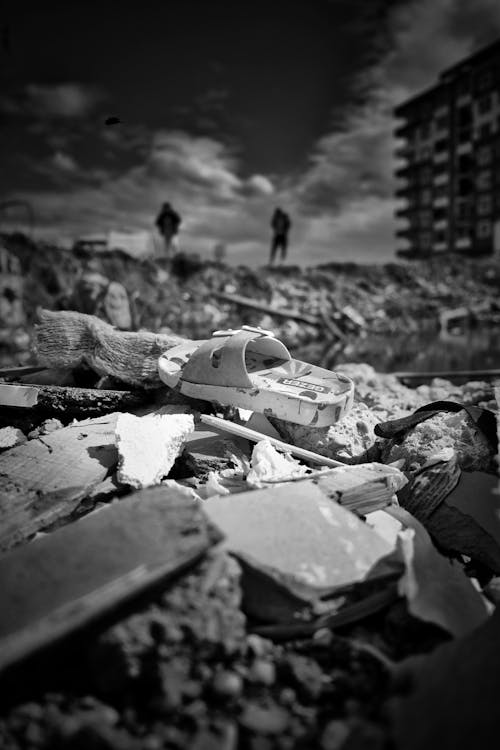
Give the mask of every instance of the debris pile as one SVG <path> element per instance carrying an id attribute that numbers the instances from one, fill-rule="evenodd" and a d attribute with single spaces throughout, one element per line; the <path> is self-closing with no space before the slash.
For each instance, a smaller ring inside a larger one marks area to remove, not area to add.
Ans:
<path id="1" fill-rule="evenodd" d="M 327 427 L 314 427 L 191 398 L 161 383 L 157 368 L 159 355 L 182 341 L 177 332 L 121 331 L 120 327 L 79 311 L 41 311 L 35 334 L 37 365 L 1 370 L 0 393 L 0 683 L 8 696 L 0 715 L 0 746 L 8 750 L 60 748 L 278 750 L 372 748 L 404 750 L 437 745 L 448 732 L 456 749 L 470 745 L 475 703 L 487 701 L 490 711 L 479 707 L 483 735 L 498 736 L 495 683 L 498 688 L 498 612 L 500 569 L 500 520 L 498 514 L 498 417 L 500 389 L 485 381 L 458 387 L 442 381 L 412 389 L 364 364 L 338 368 L 355 383 L 355 405 L 343 419 Z M 464 711 L 449 711 L 438 698 L 449 691 Z M 470 685 L 481 686 L 480 702 Z"/>
<path id="2" fill-rule="evenodd" d="M 253 270 L 242 266 L 236 267 L 182 256 L 169 269 L 161 261 L 139 260 L 117 250 L 93 253 L 84 249 L 66 250 L 50 245 L 33 243 L 20 236 L 2 236 L 2 262 L 21 270 L 10 276 L 24 279 L 22 285 L 3 287 L 1 338 L 4 364 L 29 360 L 29 343 L 37 306 L 55 310 L 67 309 L 94 315 L 122 330 L 143 330 L 178 335 L 194 340 L 206 338 L 217 328 L 233 328 L 246 324 L 271 329 L 299 358 L 328 367 L 338 363 L 340 351 L 348 360 L 354 351 L 376 354 L 377 336 L 404 335 L 424 329 L 449 329 L 465 320 L 499 322 L 500 275 L 497 265 L 486 260 L 449 259 L 445 269 L 440 261 L 408 264 L 390 263 L 382 266 L 333 263 L 313 268 L 289 267 Z M 14 325 L 15 332 L 13 353 L 11 330 Z"/>

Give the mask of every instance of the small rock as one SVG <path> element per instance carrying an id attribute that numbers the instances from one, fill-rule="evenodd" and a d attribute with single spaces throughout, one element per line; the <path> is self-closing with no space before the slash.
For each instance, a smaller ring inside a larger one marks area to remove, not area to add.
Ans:
<path id="1" fill-rule="evenodd" d="M 241 695 L 243 688 L 243 682 L 241 676 L 235 672 L 228 670 L 223 670 L 216 674 L 213 680 L 212 686 L 214 693 L 222 697 L 233 698 L 237 698 Z"/>
<path id="2" fill-rule="evenodd" d="M 251 682 L 263 684 L 269 686 L 274 684 L 276 677 L 276 670 L 273 662 L 262 659 L 256 659 L 251 666 L 248 672 L 248 680 Z"/>
<path id="3" fill-rule="evenodd" d="M 59 419 L 51 418 L 46 420 L 41 424 L 39 428 L 40 432 L 40 435 L 44 435 L 49 434 L 64 427 L 62 423 Z"/>
<path id="4" fill-rule="evenodd" d="M 280 697 L 279 699 L 282 704 L 286 706 L 291 706 L 296 702 L 297 698 L 295 690 L 291 688 L 286 687 L 281 690 Z"/>
<path id="5" fill-rule="evenodd" d="M 264 656 L 269 653 L 272 648 L 272 643 L 268 640 L 256 634 L 249 634 L 246 639 L 247 647 L 256 657 L 260 657 Z"/>
<path id="6" fill-rule="evenodd" d="M 283 673 L 283 677 L 290 680 L 298 695 L 299 699 L 309 701 L 318 699 L 322 691 L 324 682 L 324 674 L 317 662 L 313 659 L 297 654 L 289 654 L 281 663 L 280 667 Z"/>
<path id="7" fill-rule="evenodd" d="M 28 438 L 31 439 L 37 438 L 44 435 L 49 434 L 64 427 L 61 421 L 55 418 L 51 418 L 44 421 L 37 427 L 28 433 Z"/>
<path id="8" fill-rule="evenodd" d="M 325 728 L 321 737 L 320 744 L 321 750 L 340 750 L 346 741 L 350 733 L 350 729 L 347 723 L 339 720 L 333 720 L 328 723 Z"/>
<path id="9" fill-rule="evenodd" d="M 333 634 L 330 629 L 326 628 L 320 628 L 314 633 L 313 638 L 314 644 L 319 646 L 323 646 L 327 647 L 331 645 L 333 638 Z"/>
<path id="10" fill-rule="evenodd" d="M 21 444 L 27 441 L 26 437 L 20 429 L 9 426 L 0 429 L 0 451 L 6 450 Z"/>
<path id="11" fill-rule="evenodd" d="M 264 707 L 248 701 L 239 719 L 240 725 L 249 731 L 257 733 L 272 735 L 277 735 L 286 730 L 288 726 L 290 717 L 288 711 L 274 704 Z"/>
<path id="12" fill-rule="evenodd" d="M 16 717 L 21 717 L 27 721 L 40 721 L 44 716 L 44 710 L 42 706 L 38 703 L 33 702 L 29 702 L 16 707 L 13 713 Z"/>

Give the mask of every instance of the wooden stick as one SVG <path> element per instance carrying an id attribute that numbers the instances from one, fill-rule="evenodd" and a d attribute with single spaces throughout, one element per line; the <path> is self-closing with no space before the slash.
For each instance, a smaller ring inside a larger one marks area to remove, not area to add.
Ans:
<path id="1" fill-rule="evenodd" d="M 258 302 L 254 300 L 239 295 L 235 295 L 221 292 L 214 295 L 218 299 L 260 311 L 265 312 L 278 317 L 283 317 L 298 320 L 316 326 L 320 326 L 321 322 L 317 317 L 286 308 L 279 309 L 267 304 Z"/>
<path id="2" fill-rule="evenodd" d="M 0 378 L 15 378 L 40 372 L 47 368 L 42 365 L 37 365 L 35 366 L 24 366 L 14 367 L 0 368 Z"/>
<path id="3" fill-rule="evenodd" d="M 276 439 L 246 427 L 224 419 L 208 415 L 203 414 L 199 417 L 203 423 L 209 426 L 247 439 L 253 442 L 258 442 L 262 440 L 268 440 L 277 449 L 283 452 L 289 453 L 310 462 L 322 464 L 333 467 L 345 466 L 347 464 L 320 455 L 311 451 L 298 447 Z"/>
<path id="4" fill-rule="evenodd" d="M 125 391 L 100 389 L 96 388 L 83 388 L 60 386 L 44 386 L 37 386 L 38 394 L 38 401 L 36 410 L 53 416 L 64 415 L 68 417 L 99 416 L 117 411 L 131 411 L 145 404 L 151 391 L 140 390 L 134 391 L 129 390 Z"/>
<path id="5" fill-rule="evenodd" d="M 444 378 L 470 377 L 475 380 L 486 379 L 497 377 L 500 377 L 500 369 L 486 369 L 484 370 L 454 370 L 432 372 L 426 371 L 422 372 L 404 371 L 400 371 L 389 373 L 387 373 L 395 376 L 400 379 L 431 379 L 435 377 Z"/>

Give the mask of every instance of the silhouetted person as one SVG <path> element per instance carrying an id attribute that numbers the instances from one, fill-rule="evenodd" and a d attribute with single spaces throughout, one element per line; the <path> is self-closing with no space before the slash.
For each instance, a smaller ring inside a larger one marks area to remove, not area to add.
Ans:
<path id="1" fill-rule="evenodd" d="M 169 202 L 164 203 L 155 223 L 160 233 L 164 239 L 167 257 L 169 257 L 177 251 L 176 237 L 181 223 L 181 217 L 172 207 Z"/>
<path id="2" fill-rule="evenodd" d="M 288 243 L 288 235 L 291 225 L 290 216 L 280 208 L 276 208 L 272 216 L 271 225 L 273 232 L 270 253 L 270 265 L 273 265 L 276 255 L 279 250 L 281 251 L 281 261 L 284 262 L 286 258 Z"/>

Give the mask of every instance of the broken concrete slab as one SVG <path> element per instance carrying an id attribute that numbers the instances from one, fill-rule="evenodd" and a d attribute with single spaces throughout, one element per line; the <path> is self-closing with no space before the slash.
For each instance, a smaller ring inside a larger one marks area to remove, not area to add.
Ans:
<path id="1" fill-rule="evenodd" d="M 0 558 L 0 670 L 113 610 L 118 604 L 171 577 L 199 559 L 210 547 L 221 539 L 220 533 L 209 524 L 199 505 L 174 488 L 160 487 L 135 493 L 99 511 L 10 552 Z"/>
<path id="2" fill-rule="evenodd" d="M 68 517 L 88 491 L 104 479 L 110 468 L 117 464 L 118 456 L 116 449 L 114 433 L 117 415 L 111 415 L 75 423 L 52 433 L 13 448 L 0 455 L 0 551 L 6 550 L 38 531 L 63 518 Z"/>
<path id="3" fill-rule="evenodd" d="M 393 551 L 393 546 L 365 524 L 355 515 L 327 497 L 312 481 L 302 481 L 265 489 L 231 495 L 210 497 L 203 505 L 209 517 L 226 536 L 225 546 L 235 554 L 262 569 L 271 569 L 317 591 L 363 581 L 378 562 Z"/>
<path id="4" fill-rule="evenodd" d="M 138 489 L 159 483 L 168 474 L 176 459 L 180 455 L 185 439 L 194 430 L 194 420 L 192 415 L 183 413 L 173 414 L 171 408 L 165 407 L 140 417 L 126 413 L 118 415 L 115 431 L 119 458 L 119 466 L 117 476 L 119 482 L 128 484 Z"/>

